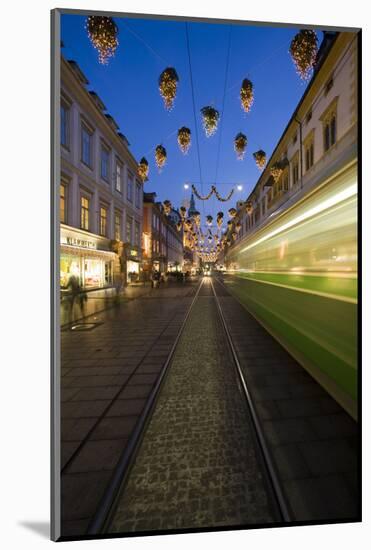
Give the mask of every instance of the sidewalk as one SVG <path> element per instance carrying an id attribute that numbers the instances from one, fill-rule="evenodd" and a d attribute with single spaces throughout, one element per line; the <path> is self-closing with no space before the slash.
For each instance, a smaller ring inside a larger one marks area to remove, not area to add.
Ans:
<path id="1" fill-rule="evenodd" d="M 101 312 L 86 320 L 97 324 L 92 330 L 83 331 L 61 330 L 61 448 L 62 536 L 83 535 L 94 514 L 119 458 L 124 451 L 148 397 L 166 360 L 196 289 L 196 281 L 188 285 L 169 285 L 156 289 L 145 288 L 148 293 L 141 296 L 138 287 L 128 289 L 131 296 L 119 305 Z"/>
<path id="2" fill-rule="evenodd" d="M 77 299 L 74 305 L 72 319 L 69 314 L 70 306 L 69 298 L 66 294 L 62 298 L 60 308 L 60 317 L 61 327 L 65 328 L 70 324 L 79 321 L 88 316 L 97 314 L 114 306 L 116 302 L 116 296 L 114 287 L 105 289 L 94 290 L 86 293 L 87 300 L 84 305 L 83 312 L 81 310 Z M 121 290 L 119 298 L 120 303 L 139 298 L 157 290 L 158 289 L 152 289 L 151 282 L 135 283 L 129 285 Z M 171 288 L 181 283 L 176 283 L 172 282 L 164 283 L 162 288 Z"/>

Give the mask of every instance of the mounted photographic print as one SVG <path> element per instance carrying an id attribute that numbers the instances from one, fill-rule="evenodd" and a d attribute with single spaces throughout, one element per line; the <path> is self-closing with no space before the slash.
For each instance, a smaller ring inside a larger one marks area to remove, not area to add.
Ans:
<path id="1" fill-rule="evenodd" d="M 57 9 L 52 12 L 52 182 L 53 322 L 52 345 L 52 539 L 61 541 L 361 521 L 360 369 L 358 363 L 358 225 L 361 29 L 101 12 Z"/>

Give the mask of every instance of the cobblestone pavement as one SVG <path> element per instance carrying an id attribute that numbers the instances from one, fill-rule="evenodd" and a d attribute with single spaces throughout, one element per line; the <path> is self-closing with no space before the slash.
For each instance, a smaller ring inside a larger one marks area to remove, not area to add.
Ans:
<path id="1" fill-rule="evenodd" d="M 136 300 L 129 301 L 114 308 L 83 319 L 85 323 L 98 323 L 92 330 L 81 331 L 61 330 L 61 450 L 62 536 L 76 536 L 84 534 L 101 498 L 119 458 L 125 449 L 140 414 L 166 360 L 194 295 L 197 281 L 183 286 L 171 286 L 153 290 Z"/>
<path id="2" fill-rule="evenodd" d="M 256 449 L 246 405 L 239 388 L 235 369 L 211 291 L 211 284 L 206 281 L 194 306 L 176 350 L 154 412 L 146 431 L 135 462 L 119 498 L 118 505 L 108 532 L 122 532 L 198 528 L 268 523 L 275 522 L 275 512 Z"/>
<path id="3" fill-rule="evenodd" d="M 246 381 L 253 399 L 294 519 L 299 521 L 340 519 L 359 520 L 358 502 L 360 497 L 358 486 L 358 433 L 357 424 L 282 347 L 226 289 L 216 282 L 215 286 Z"/>

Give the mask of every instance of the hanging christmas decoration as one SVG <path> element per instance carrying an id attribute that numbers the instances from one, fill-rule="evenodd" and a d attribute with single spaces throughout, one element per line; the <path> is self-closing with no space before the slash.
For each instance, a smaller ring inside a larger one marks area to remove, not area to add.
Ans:
<path id="1" fill-rule="evenodd" d="M 247 201 L 246 204 L 246 213 L 249 215 L 251 215 L 253 211 L 253 205 L 251 201 Z"/>
<path id="2" fill-rule="evenodd" d="M 247 113 L 249 112 L 252 106 L 254 100 L 253 85 L 251 81 L 249 79 L 245 78 L 242 83 L 240 91 L 240 97 L 242 109 Z"/>
<path id="3" fill-rule="evenodd" d="M 275 183 L 279 180 L 282 174 L 283 170 L 283 169 L 280 162 L 277 162 L 273 164 L 270 171 Z"/>
<path id="4" fill-rule="evenodd" d="M 138 174 L 142 182 L 143 183 L 148 180 L 149 169 L 149 165 L 148 162 L 145 157 L 142 157 L 142 158 L 138 164 Z"/>
<path id="5" fill-rule="evenodd" d="M 233 240 L 236 240 L 238 235 L 236 231 L 233 231 L 231 235 Z"/>
<path id="6" fill-rule="evenodd" d="M 177 88 L 179 80 L 176 70 L 171 67 L 167 67 L 161 74 L 159 78 L 159 87 L 160 93 L 164 101 L 165 108 L 168 110 L 171 110 L 176 96 Z"/>
<path id="7" fill-rule="evenodd" d="M 315 64 L 318 50 L 318 40 L 315 31 L 306 29 L 302 29 L 294 37 L 290 45 L 290 53 L 297 72 L 302 79 L 306 80 L 310 77 Z"/>
<path id="8" fill-rule="evenodd" d="M 213 221 L 213 217 L 211 215 L 207 215 L 206 217 L 206 221 L 207 225 L 211 226 Z"/>
<path id="9" fill-rule="evenodd" d="M 237 214 L 237 210 L 234 208 L 230 208 L 228 211 L 229 216 L 232 218 L 234 218 Z"/>
<path id="10" fill-rule="evenodd" d="M 193 217 L 192 215 L 195 224 L 198 228 L 200 225 L 201 221 L 201 217 L 200 212 L 196 211 L 195 213 L 194 211 Z"/>
<path id="11" fill-rule="evenodd" d="M 158 145 L 156 148 L 155 153 L 155 158 L 156 164 L 160 173 L 167 160 L 167 154 L 166 150 L 162 145 Z"/>
<path id="12" fill-rule="evenodd" d="M 240 222 L 238 221 L 235 225 L 235 229 L 237 233 L 241 230 L 241 226 L 242 227 Z"/>
<path id="13" fill-rule="evenodd" d="M 184 219 L 186 215 L 187 209 L 183 206 L 182 205 L 179 209 L 180 214 L 181 218 L 183 218 Z"/>
<path id="14" fill-rule="evenodd" d="M 247 136 L 240 132 L 236 136 L 234 140 L 234 148 L 236 152 L 238 161 L 239 160 L 243 160 L 245 153 L 247 145 Z"/>
<path id="15" fill-rule="evenodd" d="M 184 223 L 185 228 L 189 231 L 191 231 L 193 223 L 192 224 L 192 219 L 188 218 L 190 219 L 187 219 Z"/>
<path id="16" fill-rule="evenodd" d="M 219 119 L 220 116 L 218 111 L 214 108 L 210 106 L 204 106 L 201 110 L 203 121 L 203 126 L 207 137 L 209 137 L 216 132 Z"/>
<path id="17" fill-rule="evenodd" d="M 165 200 L 163 203 L 164 212 L 166 215 L 170 214 L 172 207 L 172 205 L 170 201 L 169 200 Z"/>
<path id="18" fill-rule="evenodd" d="M 182 228 L 182 222 L 178 221 L 180 222 L 177 222 L 176 227 L 177 231 L 180 232 Z"/>
<path id="19" fill-rule="evenodd" d="M 195 186 L 195 185 L 192 184 L 192 190 L 199 200 L 207 200 L 211 197 L 214 192 L 214 186 L 212 186 L 210 191 L 207 195 L 203 196 L 201 195 Z"/>
<path id="20" fill-rule="evenodd" d="M 215 187 L 214 188 L 214 192 L 218 200 L 222 202 L 226 202 L 229 201 L 234 193 L 234 187 L 227 196 L 228 197 L 222 198 L 221 196 Z"/>
<path id="21" fill-rule="evenodd" d="M 186 127 L 183 127 L 178 130 L 178 134 L 177 138 L 179 146 L 181 150 L 184 154 L 187 154 L 191 144 L 191 133 L 190 129 Z"/>
<path id="22" fill-rule="evenodd" d="M 112 17 L 100 16 L 89 16 L 86 21 L 86 27 L 89 38 L 94 48 L 98 50 L 99 63 L 103 64 L 107 64 L 110 57 L 113 57 L 119 43 L 117 38 L 118 32 L 118 28 Z"/>
<path id="23" fill-rule="evenodd" d="M 257 165 L 260 169 L 263 169 L 265 165 L 266 161 L 266 154 L 263 150 L 259 150 L 254 153 L 253 152 L 253 156 Z"/>
<path id="24" fill-rule="evenodd" d="M 220 211 L 220 212 L 217 213 L 217 219 L 216 219 L 218 227 L 221 227 L 223 223 L 224 213 Z"/>
<path id="25" fill-rule="evenodd" d="M 233 226 L 233 222 L 234 221 L 230 220 L 227 222 L 227 226 L 229 230 L 231 230 Z"/>

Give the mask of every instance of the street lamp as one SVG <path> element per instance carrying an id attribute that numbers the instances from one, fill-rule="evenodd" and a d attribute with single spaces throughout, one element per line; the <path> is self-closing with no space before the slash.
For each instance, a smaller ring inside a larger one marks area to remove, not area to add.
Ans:
<path id="1" fill-rule="evenodd" d="M 184 189 L 187 189 L 185 190 L 189 189 L 189 184 L 184 184 Z"/>
<path id="2" fill-rule="evenodd" d="M 239 191 L 242 191 L 243 189 L 243 187 L 240 183 L 237 187 L 238 192 Z"/>

